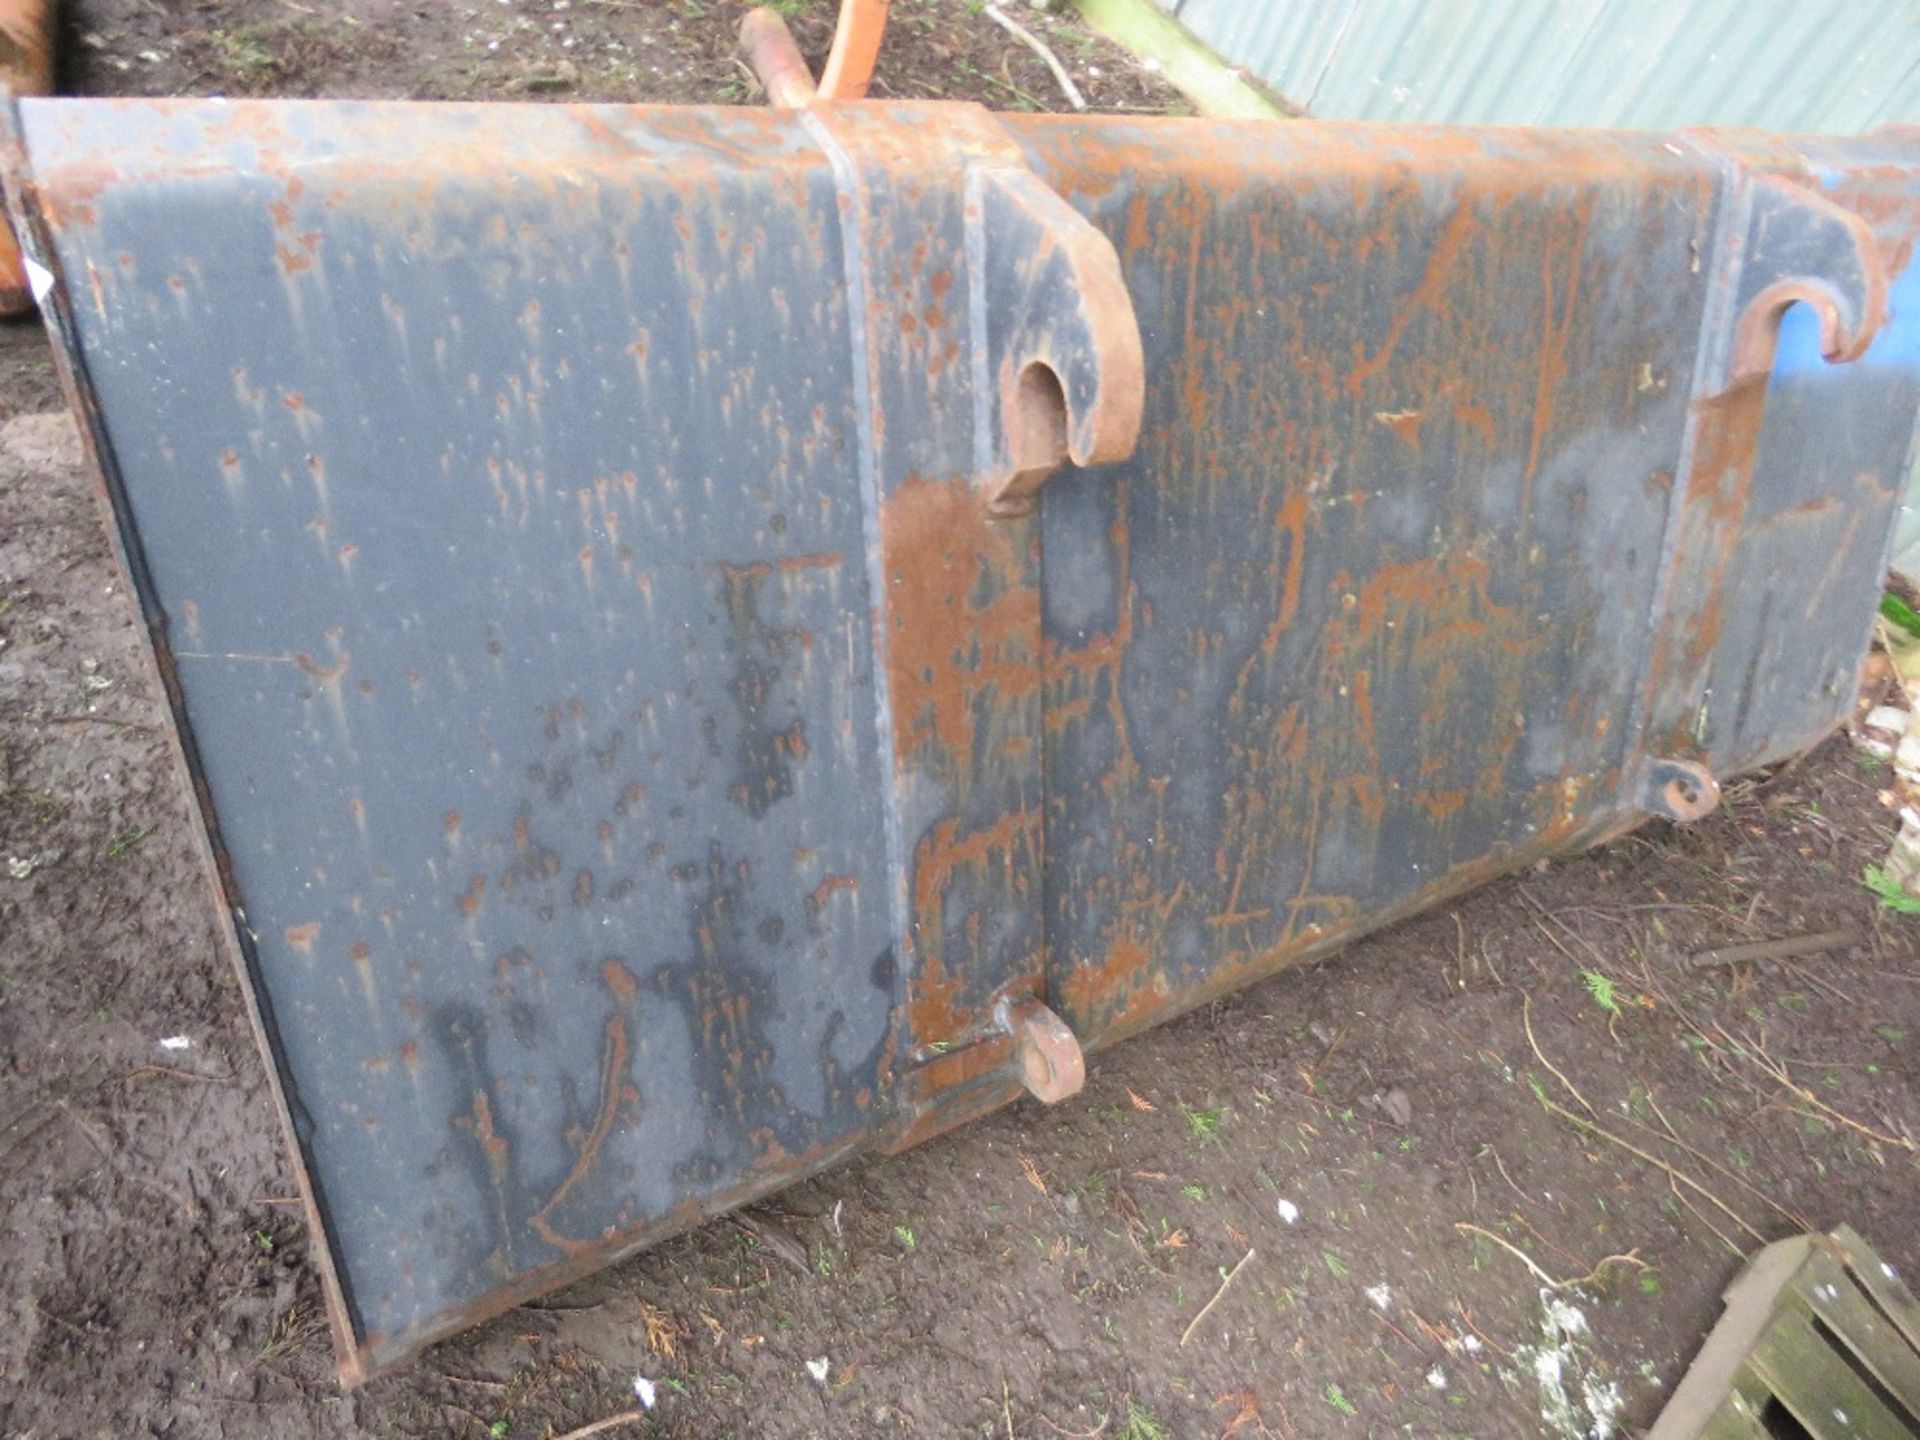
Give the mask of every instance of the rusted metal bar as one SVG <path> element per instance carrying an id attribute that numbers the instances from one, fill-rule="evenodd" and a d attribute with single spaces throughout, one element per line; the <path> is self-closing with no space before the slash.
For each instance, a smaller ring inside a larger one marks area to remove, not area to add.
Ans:
<path id="1" fill-rule="evenodd" d="M 47 95 L 53 89 L 53 16 L 51 0 L 0 0 L 0 95 Z M 34 306 L 32 287 L 10 225 L 0 219 L 0 315 L 24 314 Z"/>
<path id="2" fill-rule="evenodd" d="M 1023 1095 L 1066 1099 L 1096 1049 L 1498 874 L 1646 821 L 1709 812 L 1722 778 L 1810 745 L 1846 716 L 1920 406 L 1920 133 L 1896 129 L 1839 141 L 989 115 L 973 106 L 868 104 L 788 110 L 26 101 L 9 117 L 6 183 L 31 251 L 56 282 L 48 308 L 169 688 L 240 965 L 299 1159 L 347 1376 L 361 1379 L 464 1325 L 861 1150 L 901 1148 Z"/>
<path id="3" fill-rule="evenodd" d="M 825 100 L 852 100 L 864 98 L 867 94 L 884 34 L 891 0 L 842 0 L 834 38 L 820 81 L 819 96 Z"/>
<path id="4" fill-rule="evenodd" d="M 769 103 L 778 108 L 803 108 L 817 98 L 815 82 L 782 15 L 770 7 L 762 6 L 749 11 L 742 21 L 739 34 L 742 55 L 765 89 Z"/>

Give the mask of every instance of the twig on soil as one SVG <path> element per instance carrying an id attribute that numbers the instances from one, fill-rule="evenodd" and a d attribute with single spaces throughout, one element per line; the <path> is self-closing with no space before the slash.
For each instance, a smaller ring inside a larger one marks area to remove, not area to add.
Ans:
<path id="1" fill-rule="evenodd" d="M 1450 913 L 1456 928 L 1456 970 L 1459 984 L 1463 989 L 1466 983 L 1465 968 L 1466 964 L 1464 926 L 1457 911 Z M 1504 980 L 1490 956 L 1483 950 L 1480 957 L 1487 967 L 1497 986 L 1504 987 Z"/>
<path id="2" fill-rule="evenodd" d="M 1454 1302 L 1456 1309 L 1460 1314 L 1463 1321 L 1473 1333 L 1477 1337 L 1502 1359 L 1508 1358 L 1509 1352 L 1491 1339 L 1474 1322 L 1470 1313 L 1456 1295 Z"/>
<path id="3" fill-rule="evenodd" d="M 1512 1212 L 1512 1218 L 1545 1247 L 1557 1253 L 1576 1266 L 1584 1263 L 1579 1256 L 1554 1242 L 1522 1215 L 1518 1212 Z"/>
<path id="4" fill-rule="evenodd" d="M 997 4 L 987 3 L 982 9 L 995 22 L 1040 57 L 1052 73 L 1068 101 L 1076 111 L 1086 111 L 1087 103 L 1082 93 L 1053 51 L 1027 29 L 1009 16 Z"/>
<path id="5" fill-rule="evenodd" d="M 1564 1282 L 1568 1288 L 1581 1288 L 1605 1283 L 1608 1269 L 1613 1266 L 1631 1266 L 1643 1271 L 1652 1267 L 1640 1259 L 1636 1248 L 1627 1252 L 1608 1255 L 1602 1258 L 1587 1275 Z"/>
<path id="6" fill-rule="evenodd" d="M 108 1169 L 122 1178 L 169 1200 L 180 1208 L 183 1214 L 192 1215 L 199 1213 L 199 1207 L 171 1187 L 133 1172 L 124 1164 L 98 1129 L 77 1113 L 64 1098 L 55 1102 L 58 1107 L 76 1126 L 100 1154 Z"/>
<path id="7" fill-rule="evenodd" d="M 83 1326 L 54 1313 L 35 1300 L 33 1308 L 41 1317 L 59 1326 L 82 1339 L 90 1340 L 98 1337 L 100 1333 L 89 1326 Z"/>
<path id="8" fill-rule="evenodd" d="M 1732 1239 L 1723 1232 L 1699 1210 L 1680 1188 L 1676 1180 L 1668 1175 L 1670 1189 L 1677 1200 L 1737 1258 L 1745 1259 L 1746 1252 Z"/>
<path id="9" fill-rule="evenodd" d="M 1470 1222 L 1455 1222 L 1455 1229 L 1491 1241 L 1521 1261 L 1532 1273 L 1540 1283 L 1556 1291 L 1562 1288 L 1562 1282 L 1558 1281 L 1515 1245 L 1491 1231 Z"/>
<path id="10" fill-rule="evenodd" d="M 1213 1310 L 1234 1280 L 1254 1257 L 1256 1252 L 1254 1248 L 1249 1248 L 1246 1253 L 1231 1271 L 1226 1274 L 1214 1295 L 1188 1325 L 1179 1342 L 1180 1346 L 1184 1347 L 1201 1322 Z"/>
<path id="11" fill-rule="evenodd" d="M 1589 1115 L 1597 1117 L 1597 1112 L 1566 1076 L 1550 1061 L 1546 1058 L 1537 1041 L 1530 1020 L 1531 995 L 1523 991 L 1523 1025 L 1531 1048 L 1539 1061 L 1585 1109 Z"/>
<path id="12" fill-rule="evenodd" d="M 157 1064 L 143 1064 L 128 1074 L 127 1078 L 130 1082 L 147 1075 L 162 1075 L 205 1083 L 220 1084 L 231 1084 L 234 1077 L 229 1076 L 206 1075 L 173 1067 Z"/>
<path id="13" fill-rule="evenodd" d="M 1093 1430 L 1082 1432 L 1068 1430 L 1055 1424 L 1044 1415 L 1037 1415 L 1036 1418 L 1051 1431 L 1070 1440 L 1097 1440 L 1107 1428 L 1109 1417 L 1104 1415 Z"/>
<path id="14" fill-rule="evenodd" d="M 733 1224 L 768 1250 L 779 1260 L 802 1277 L 810 1280 L 814 1278 L 805 1253 L 790 1236 L 745 1212 L 740 1212 L 729 1217 Z"/>
<path id="15" fill-rule="evenodd" d="M 1836 985 L 1809 969 L 1802 967 L 1789 967 L 1789 971 L 1792 975 L 1827 994 L 1845 1006 L 1852 1008 L 1858 1008 L 1859 1003 L 1856 998 L 1841 989 Z"/>
<path id="16" fill-rule="evenodd" d="M 1376 1308 L 1369 1307 L 1374 1317 L 1400 1338 L 1412 1349 L 1424 1359 L 1429 1358 L 1428 1353 L 1420 1346 L 1387 1316 Z"/>
<path id="17" fill-rule="evenodd" d="M 1577 969 L 1586 969 L 1582 964 L 1548 927 L 1544 918 L 1536 918 L 1535 926 L 1544 937 Z M 1539 909 L 1539 903 L 1534 901 L 1535 908 Z M 1544 909 L 1540 911 L 1541 917 L 1545 915 Z M 1523 896 L 1528 893 L 1521 889 Z"/>
<path id="18" fill-rule="evenodd" d="M 1766 941 L 1738 944 L 1697 952 L 1686 963 L 1695 968 L 1760 963 L 1822 954 L 1848 947 L 1864 938 L 1858 930 L 1830 930 Z"/>
<path id="19" fill-rule="evenodd" d="M 555 1440 L 582 1440 L 622 1425 L 635 1423 L 645 1420 L 648 1412 L 641 1407 L 623 1411 L 567 1432 Z"/>
<path id="20" fill-rule="evenodd" d="M 121 720 L 106 716 L 62 714 L 47 717 L 46 724 L 98 724 L 120 729 L 124 729 L 147 733 L 156 733 L 156 727 L 146 724 Z"/>
<path id="21" fill-rule="evenodd" d="M 1515 1193 L 1524 1201 L 1537 1206 L 1540 1202 L 1534 1200 L 1521 1189 L 1506 1170 L 1497 1150 L 1492 1145 L 1485 1146 L 1485 1152 L 1491 1155 L 1501 1176 Z"/>
<path id="22" fill-rule="evenodd" d="M 1416 1311 L 1408 1306 L 1408 1313 L 1423 1335 L 1442 1349 L 1449 1352 L 1457 1346 L 1457 1336 L 1441 1329 L 1428 1322 Z"/>
<path id="23" fill-rule="evenodd" d="M 1769 1054 L 1765 1047 L 1763 1036 L 1757 1035 L 1744 1041 L 1735 1038 L 1716 1022 L 1716 1028 L 1733 1049 L 1802 1103 L 1813 1106 L 1818 1114 L 1812 1117 L 1851 1129 L 1873 1142 L 1912 1152 L 1920 1149 L 1920 1145 L 1910 1136 L 1885 1133 L 1853 1119 L 1824 1102 L 1812 1091 L 1794 1081 L 1784 1065 Z"/>
<path id="24" fill-rule="evenodd" d="M 1666 1131 L 1665 1137 L 1627 1116 L 1628 1122 L 1644 1132 L 1665 1138 L 1690 1155 L 1723 1174 L 1748 1191 L 1803 1232 L 1812 1232 L 1817 1228 L 1802 1214 L 1776 1200 L 1727 1166 L 1694 1147 L 1680 1137 L 1676 1129 L 1659 1105 L 1651 1090 L 1647 1087 L 1645 1094 L 1648 1103 Z"/>
<path id="25" fill-rule="evenodd" d="M 1638 1147 L 1589 1120 L 1577 1115 L 1543 1096 L 1540 1101 L 1550 1111 L 1558 1114 L 1584 1132 L 1613 1144 L 1659 1169 L 1688 1187 L 1719 1209 L 1757 1242 L 1766 1244 L 1766 1237 L 1702 1184 L 1664 1160 Z"/>

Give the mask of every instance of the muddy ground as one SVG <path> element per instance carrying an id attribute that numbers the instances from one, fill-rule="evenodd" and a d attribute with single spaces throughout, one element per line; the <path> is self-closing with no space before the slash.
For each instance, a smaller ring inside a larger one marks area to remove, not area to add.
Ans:
<path id="1" fill-rule="evenodd" d="M 0 1214 L 0 1431 L 10 1436 L 553 1436 L 632 1409 L 636 1374 L 655 1382 L 658 1408 L 612 1435 L 1087 1437 L 1586 1434 L 1647 1424 L 1717 1314 L 1717 1292 L 1763 1238 L 1851 1222 L 1908 1272 L 1920 1272 L 1920 921 L 1883 909 L 1859 880 L 1891 834 L 1882 766 L 1837 741 L 1781 773 L 1732 785 L 1720 813 L 1687 832 L 1659 826 L 1480 893 L 1096 1058 L 1083 1096 L 1052 1111 L 1025 1103 L 902 1157 L 848 1166 L 435 1349 L 405 1373 L 346 1395 L 337 1389 L 291 1178 L 235 981 L 220 958 L 159 701 L 37 329 L 0 330 Z M 67 7 L 67 87 L 85 91 L 753 100 L 728 39 L 740 7 L 701 0 L 305 5 L 288 0 L 91 0 Z M 898 1 L 879 91 L 1058 106 L 1046 68 L 965 3 Z M 1179 109 L 1156 78 L 1064 21 L 1037 20 L 1097 106 Z M 1832 928 L 1853 936 L 1832 953 L 1787 965 L 1698 968 L 1688 958 L 1715 945 Z M 796 6 L 795 25 L 816 61 L 831 26 L 826 5 Z"/>

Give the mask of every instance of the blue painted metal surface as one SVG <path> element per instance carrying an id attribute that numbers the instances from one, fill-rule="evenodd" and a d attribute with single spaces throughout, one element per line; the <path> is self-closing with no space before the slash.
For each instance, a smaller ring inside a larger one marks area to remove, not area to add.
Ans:
<path id="1" fill-rule="evenodd" d="M 1064 1094 L 1079 1055 L 1497 873 L 1647 819 L 1702 814 L 1720 777 L 1810 745 L 1848 711 L 1920 397 L 1911 306 L 1920 147 L 1911 131 L 1835 142 L 988 116 L 974 107 L 867 105 L 785 114 L 640 108 L 29 101 L 14 117 L 7 178 L 137 583 L 207 824 L 210 858 L 298 1152 L 348 1375 L 363 1376 L 480 1317 L 863 1148 L 907 1145 L 1022 1093 Z"/>

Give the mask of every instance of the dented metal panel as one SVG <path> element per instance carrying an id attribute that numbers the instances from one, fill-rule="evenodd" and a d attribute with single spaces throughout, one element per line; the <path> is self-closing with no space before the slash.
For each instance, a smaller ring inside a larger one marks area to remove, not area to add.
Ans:
<path id="1" fill-rule="evenodd" d="M 972 106 L 824 105 L 792 114 L 646 108 L 27 101 L 15 113 L 8 183 L 29 248 L 58 278 L 52 310 L 199 789 L 220 889 L 300 1159 L 349 1376 L 858 1149 L 907 1145 L 1021 1094 L 1071 1095 L 1087 1050 L 1504 870 L 1643 820 L 1711 809 L 1717 777 L 1806 746 L 1842 717 L 1866 636 L 1917 406 L 1920 137 L 1903 131 L 1837 142 L 990 116 Z"/>

